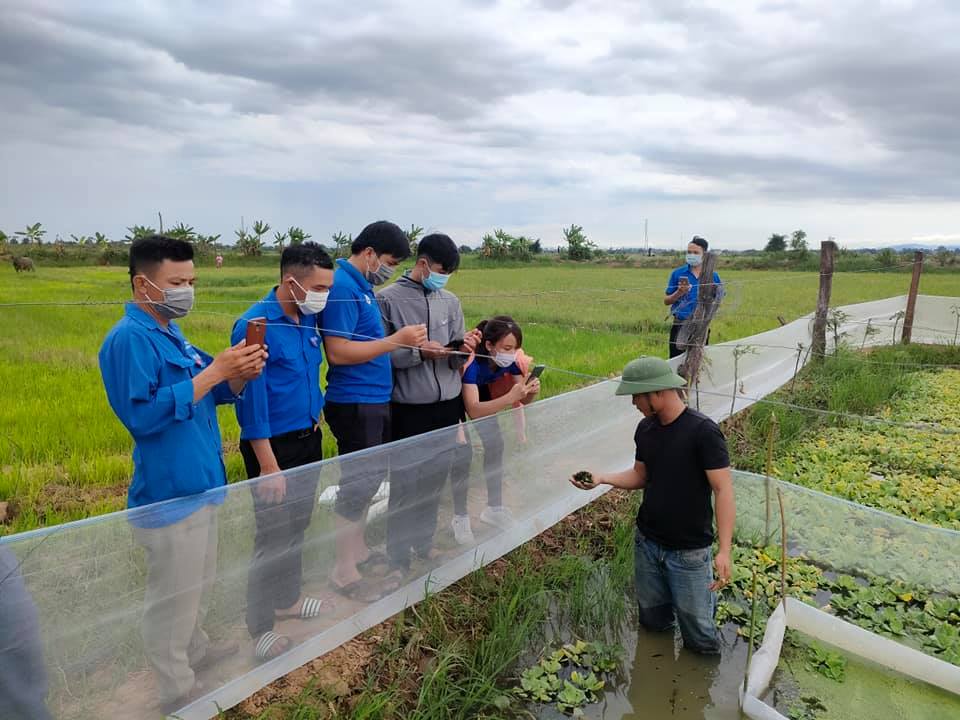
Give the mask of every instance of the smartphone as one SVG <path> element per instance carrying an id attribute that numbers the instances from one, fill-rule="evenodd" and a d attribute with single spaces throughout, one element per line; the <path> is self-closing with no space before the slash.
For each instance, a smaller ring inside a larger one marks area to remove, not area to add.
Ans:
<path id="1" fill-rule="evenodd" d="M 265 342 L 266 324 L 267 320 L 266 316 L 248 319 L 246 330 L 246 346 L 249 347 L 255 345 L 265 346 Z"/>
<path id="2" fill-rule="evenodd" d="M 456 339 L 451 341 L 445 345 L 445 348 L 450 350 L 454 350 L 454 351 L 458 350 L 462 347 L 464 343 L 464 338 L 459 338 L 461 339 Z"/>
<path id="3" fill-rule="evenodd" d="M 537 379 L 541 376 L 544 371 L 546 367 L 545 365 L 536 365 L 532 370 L 526 381 L 528 385 L 532 380 Z"/>

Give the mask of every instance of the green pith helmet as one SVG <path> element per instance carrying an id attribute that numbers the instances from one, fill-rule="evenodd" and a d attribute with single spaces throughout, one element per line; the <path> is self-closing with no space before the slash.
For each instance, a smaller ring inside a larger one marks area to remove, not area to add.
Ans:
<path id="1" fill-rule="evenodd" d="M 676 373 L 664 359 L 650 356 L 642 356 L 627 364 L 623 371 L 620 384 L 616 391 L 616 395 L 632 395 L 685 387 L 687 383 L 683 378 Z"/>

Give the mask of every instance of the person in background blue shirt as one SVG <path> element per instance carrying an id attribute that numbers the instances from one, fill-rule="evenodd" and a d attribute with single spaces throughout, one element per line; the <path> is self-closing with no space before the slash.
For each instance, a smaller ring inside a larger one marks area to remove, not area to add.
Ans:
<path id="1" fill-rule="evenodd" d="M 327 384 L 325 417 L 337 441 L 340 456 L 376 446 L 391 440 L 390 409 L 393 381 L 390 353 L 401 346 L 420 347 L 428 340 L 425 325 L 409 325 L 387 337 L 373 288 L 388 281 L 399 263 L 411 255 L 409 241 L 403 230 L 393 223 L 380 220 L 365 227 L 353 242 L 350 258 L 338 260 L 332 290 L 323 317 L 323 341 L 329 365 Z M 341 464 L 342 476 L 335 503 L 336 523 L 336 560 L 330 579 L 333 589 L 354 600 L 368 602 L 378 599 L 399 587 L 399 578 L 391 577 L 385 582 L 367 582 L 360 572 L 365 568 L 385 564 L 383 553 L 371 553 L 364 536 L 367 508 L 386 475 L 386 456 L 375 455 L 363 459 L 361 472 L 353 472 L 349 464 Z"/>
<path id="2" fill-rule="evenodd" d="M 670 306 L 673 319 L 669 340 L 669 358 L 681 355 L 686 349 L 679 346 L 677 342 L 682 325 L 693 313 L 697 303 L 703 257 L 708 248 L 708 241 L 696 235 L 688 245 L 685 265 L 674 270 L 670 275 L 663 304 Z M 714 273 L 712 282 L 718 285 L 721 281 L 718 274 Z"/>
<path id="3" fill-rule="evenodd" d="M 207 492 L 226 485 L 216 404 L 233 402 L 247 381 L 258 377 L 268 356 L 261 346 L 246 347 L 243 341 L 212 358 L 189 343 L 173 319 L 184 317 L 193 306 L 195 276 L 192 246 L 187 242 L 155 234 L 135 241 L 130 249 L 129 270 L 134 300 L 126 305 L 125 315 L 109 332 L 99 352 L 100 368 L 109 404 L 134 439 L 134 472 L 128 495 L 128 507 L 138 509 L 129 516 L 136 538 L 146 551 L 147 573 L 142 631 L 145 653 L 155 672 L 162 710 L 169 715 L 203 693 L 193 670 L 236 652 L 236 646 L 213 646 L 202 628 L 208 596 L 216 575 L 217 549 L 217 519 L 214 506 L 223 502 L 223 492 Z"/>
<path id="4" fill-rule="evenodd" d="M 318 320 L 334 282 L 333 262 L 323 247 L 310 241 L 284 248 L 280 263 L 280 284 L 243 314 L 233 327 L 232 342 L 238 342 L 246 336 L 248 320 L 266 317 L 265 342 L 270 355 L 262 376 L 249 382 L 236 405 L 241 440 L 240 447 L 248 478 L 263 478 L 252 485 L 256 530 L 251 567 L 248 578 L 246 619 L 249 632 L 255 640 L 255 657 L 260 660 L 268 660 L 291 648 L 291 638 L 273 631 L 277 617 L 311 619 L 320 615 L 323 600 L 301 596 L 303 542 L 316 500 L 319 472 L 292 473 L 287 478 L 280 472 L 323 460 L 320 420 L 324 400 L 320 387 L 321 346 Z"/>

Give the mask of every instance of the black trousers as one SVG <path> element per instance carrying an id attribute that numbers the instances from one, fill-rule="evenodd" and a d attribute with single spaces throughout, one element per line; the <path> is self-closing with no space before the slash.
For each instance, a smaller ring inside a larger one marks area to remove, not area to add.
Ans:
<path id="1" fill-rule="evenodd" d="M 292 472 L 286 475 L 286 495 L 280 503 L 265 503 L 253 491 L 254 513 L 256 529 L 252 562 L 248 577 L 246 619 L 249 632 L 255 638 L 274 628 L 276 610 L 288 608 L 295 604 L 301 593 L 304 534 L 310 523 L 316 500 L 319 470 L 308 472 Z M 280 435 L 269 440 L 280 468 L 286 470 L 323 460 L 322 431 L 313 428 Z M 249 441 L 241 441 L 240 447 L 249 479 L 260 476 L 260 465 Z"/>
<path id="2" fill-rule="evenodd" d="M 336 439 L 340 457 L 386 443 L 391 440 L 391 405 L 387 403 L 340 403 L 326 402 L 324 415 Z M 336 513 L 351 522 L 357 522 L 363 519 L 370 502 L 386 477 L 387 466 L 385 453 L 374 453 L 358 459 L 340 460 L 341 478 L 334 508 Z"/>
<path id="3" fill-rule="evenodd" d="M 502 493 L 504 441 L 496 415 L 477 422 L 473 426 L 481 440 L 483 448 L 483 470 L 487 491 L 487 505 L 491 507 L 502 507 Z M 451 473 L 451 482 L 455 515 L 468 515 L 467 504 L 473 448 L 467 426 L 464 427 L 466 443 L 457 445 Z"/>
<path id="4" fill-rule="evenodd" d="M 430 552 L 436 530 L 441 493 L 452 464 L 456 445 L 457 425 L 462 413 L 462 397 L 446 401 L 422 405 L 392 403 L 393 440 L 399 440 L 438 430 L 444 430 L 420 441 L 399 446 L 390 455 L 390 488 L 387 524 L 387 552 L 392 565 L 404 570 L 409 568 L 411 550 L 423 558 Z"/>
<path id="5" fill-rule="evenodd" d="M 48 689 L 46 667 L 44 662 L 37 609 L 25 585 L 18 566 L 18 559 L 10 550 L 0 547 L 0 616 L 0 716 L 8 720 L 50 720 L 51 716 L 44 704 Z"/>

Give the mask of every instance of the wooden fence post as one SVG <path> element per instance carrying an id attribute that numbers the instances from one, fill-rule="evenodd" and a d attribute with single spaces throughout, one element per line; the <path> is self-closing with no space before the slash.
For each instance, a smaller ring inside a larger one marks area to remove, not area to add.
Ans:
<path id="1" fill-rule="evenodd" d="M 683 362 L 678 369 L 678 373 L 687 380 L 689 389 L 697 386 L 703 357 L 703 349 L 708 336 L 709 325 L 715 311 L 720 289 L 713 281 L 717 258 L 716 253 L 708 252 L 704 256 L 698 291 L 697 306 L 687 322 L 691 323 L 691 332 L 683 346 L 686 354 Z"/>
<path id="2" fill-rule="evenodd" d="M 834 257 L 837 245 L 831 240 L 821 242 L 820 263 L 819 290 L 812 340 L 811 353 L 814 362 L 822 362 L 826 353 L 826 338 L 827 316 L 829 308 L 832 288 L 832 278 L 834 270 Z"/>
<path id="3" fill-rule="evenodd" d="M 905 345 L 911 342 L 912 331 L 917 297 L 918 293 L 924 255 L 923 251 L 916 251 L 914 255 L 914 260 L 912 277 L 903 324 L 902 337 L 902 343 Z"/>

